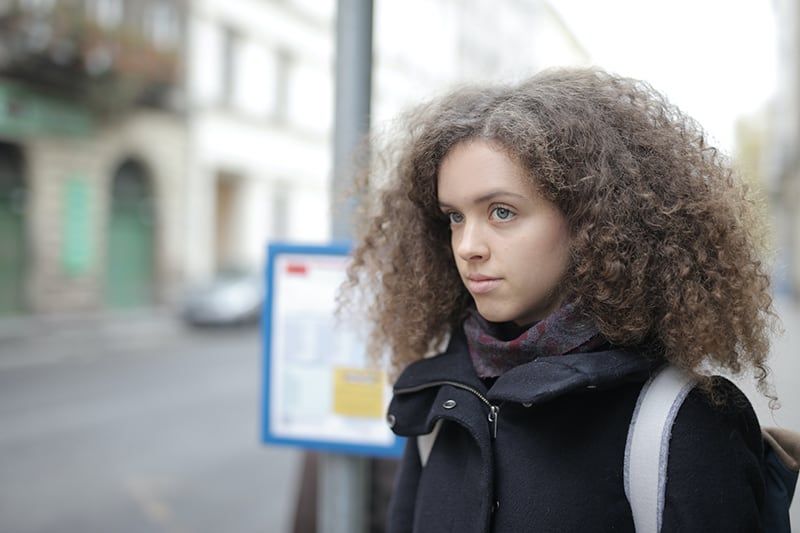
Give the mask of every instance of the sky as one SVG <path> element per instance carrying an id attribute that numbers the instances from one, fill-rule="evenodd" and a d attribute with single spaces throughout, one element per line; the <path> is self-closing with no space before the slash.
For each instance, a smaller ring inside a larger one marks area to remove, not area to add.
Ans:
<path id="1" fill-rule="evenodd" d="M 718 146 L 729 153 L 734 149 L 734 125 L 738 116 L 751 114 L 764 106 L 776 90 L 777 66 L 777 30 L 772 0 L 552 0 L 552 4 L 590 54 L 592 63 L 619 74 L 646 80 L 704 126 Z"/>

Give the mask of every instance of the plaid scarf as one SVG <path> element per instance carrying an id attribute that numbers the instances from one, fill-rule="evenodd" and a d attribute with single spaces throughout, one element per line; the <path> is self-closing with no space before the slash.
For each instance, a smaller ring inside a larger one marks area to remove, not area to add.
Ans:
<path id="1" fill-rule="evenodd" d="M 539 357 L 574 353 L 591 352 L 607 343 L 593 322 L 576 314 L 573 304 L 567 303 L 543 319 L 523 328 L 516 326 L 512 323 L 497 323 L 486 321 L 473 306 L 463 324 L 472 362 L 479 377 L 483 378 L 496 377 L 514 367 L 531 361 Z"/>

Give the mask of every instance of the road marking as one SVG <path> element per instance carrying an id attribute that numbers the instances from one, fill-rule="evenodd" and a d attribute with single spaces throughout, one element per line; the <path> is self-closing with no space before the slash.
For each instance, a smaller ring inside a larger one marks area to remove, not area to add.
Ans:
<path id="1" fill-rule="evenodd" d="M 189 533 L 189 530 L 175 523 L 175 517 L 167 503 L 158 495 L 159 489 L 163 490 L 172 484 L 169 479 L 137 476 L 126 480 L 125 485 L 133 499 L 151 521 L 162 527 L 165 533 Z"/>

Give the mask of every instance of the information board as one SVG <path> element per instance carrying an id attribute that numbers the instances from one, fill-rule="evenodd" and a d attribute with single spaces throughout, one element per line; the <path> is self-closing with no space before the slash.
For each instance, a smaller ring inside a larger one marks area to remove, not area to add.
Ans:
<path id="1" fill-rule="evenodd" d="M 370 366 L 367 360 L 364 340 L 352 321 L 335 315 L 337 290 L 346 278 L 345 270 L 350 259 L 347 245 L 313 246 L 273 243 L 268 246 L 266 277 L 266 298 L 263 313 L 263 388 L 262 433 L 264 442 L 337 452 L 379 456 L 399 456 L 404 442 L 392 433 L 384 420 L 391 393 L 384 371 Z"/>

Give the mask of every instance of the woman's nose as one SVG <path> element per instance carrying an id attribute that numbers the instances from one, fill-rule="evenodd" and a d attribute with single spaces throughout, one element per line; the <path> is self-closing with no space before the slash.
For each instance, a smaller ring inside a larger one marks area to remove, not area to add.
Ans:
<path id="1" fill-rule="evenodd" d="M 466 261 L 478 261 L 487 259 L 489 254 L 489 248 L 483 231 L 479 224 L 469 222 L 465 221 L 459 233 L 453 235 L 458 239 L 454 244 L 454 251 L 460 258 Z"/>

